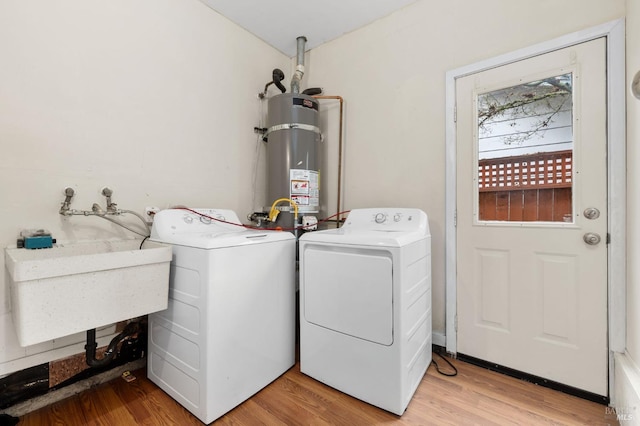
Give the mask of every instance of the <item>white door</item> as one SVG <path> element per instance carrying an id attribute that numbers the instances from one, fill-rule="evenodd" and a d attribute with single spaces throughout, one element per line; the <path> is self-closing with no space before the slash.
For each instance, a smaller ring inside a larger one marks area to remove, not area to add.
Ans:
<path id="1" fill-rule="evenodd" d="M 457 347 L 459 353 L 494 363 L 599 395 L 608 395 L 607 303 L 606 42 L 603 38 L 456 79 L 457 121 Z M 547 104 L 547 109 L 542 111 L 529 107 L 531 98 Z M 568 102 L 560 101 L 559 91 Z"/>

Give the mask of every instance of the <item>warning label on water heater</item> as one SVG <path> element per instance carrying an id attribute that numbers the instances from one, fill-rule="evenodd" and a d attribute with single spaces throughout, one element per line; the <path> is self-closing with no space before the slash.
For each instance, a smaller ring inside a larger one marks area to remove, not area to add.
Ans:
<path id="1" fill-rule="evenodd" d="M 311 170 L 297 169 L 290 169 L 290 199 L 297 203 L 299 207 L 307 207 L 307 210 L 319 207 L 319 173 Z"/>

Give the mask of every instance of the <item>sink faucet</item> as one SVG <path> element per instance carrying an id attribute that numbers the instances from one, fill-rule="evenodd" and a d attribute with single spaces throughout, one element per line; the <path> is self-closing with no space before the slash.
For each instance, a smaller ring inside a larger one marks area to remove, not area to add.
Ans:
<path id="1" fill-rule="evenodd" d="M 92 206 L 92 212 L 96 215 L 100 216 L 104 216 L 106 213 L 101 207 L 99 204 L 95 203 Z"/>
<path id="2" fill-rule="evenodd" d="M 105 186 L 102 190 L 102 195 L 106 196 L 107 208 L 107 213 L 108 213 L 112 214 L 117 213 L 117 204 L 112 202 L 111 199 L 113 192 L 110 188 L 106 187 Z"/>
<path id="3" fill-rule="evenodd" d="M 65 190 L 65 199 L 59 211 L 60 215 L 68 215 L 72 214 L 70 211 L 70 204 L 71 200 L 75 193 L 74 189 L 70 187 L 66 187 Z"/>
<path id="4" fill-rule="evenodd" d="M 148 237 L 150 233 L 150 228 L 144 217 L 132 210 L 118 209 L 117 204 L 112 202 L 111 198 L 113 191 L 107 187 L 102 188 L 102 193 L 106 198 L 107 205 L 105 210 L 97 203 L 93 203 L 91 210 L 82 210 L 70 209 L 70 203 L 75 191 L 68 186 L 65 190 L 65 199 L 59 211 L 59 215 L 68 216 L 80 215 L 89 216 L 95 216 L 100 217 L 139 235 L 143 237 Z M 144 234 L 117 220 L 108 216 L 120 216 L 124 214 L 131 214 L 135 216 L 143 222 L 145 229 Z"/>
<path id="5" fill-rule="evenodd" d="M 118 209 L 116 203 L 112 202 L 111 197 L 114 191 L 107 187 L 102 188 L 102 193 L 106 198 L 107 204 L 106 211 L 97 203 L 93 203 L 91 210 L 76 210 L 70 208 L 71 200 L 75 193 L 73 189 L 68 186 L 65 190 L 65 199 L 59 211 L 60 215 L 67 216 L 80 215 L 89 216 L 93 215 L 97 216 L 114 215 L 119 215 L 124 212 Z"/>

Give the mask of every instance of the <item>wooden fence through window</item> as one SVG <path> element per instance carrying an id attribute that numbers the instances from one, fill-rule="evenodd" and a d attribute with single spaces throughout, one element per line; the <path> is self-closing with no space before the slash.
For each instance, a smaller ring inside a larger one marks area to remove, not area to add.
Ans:
<path id="1" fill-rule="evenodd" d="M 480 159 L 478 173 L 479 205 L 479 219 L 487 221 L 539 221 L 572 222 L 572 191 L 573 173 L 572 150 L 554 152 L 481 160 Z"/>

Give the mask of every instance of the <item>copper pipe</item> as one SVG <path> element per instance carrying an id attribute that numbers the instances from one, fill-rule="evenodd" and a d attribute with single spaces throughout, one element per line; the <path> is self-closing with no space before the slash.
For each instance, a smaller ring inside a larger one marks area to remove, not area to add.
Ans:
<path id="1" fill-rule="evenodd" d="M 337 226 L 338 228 L 340 226 L 341 216 L 341 196 L 342 168 L 343 146 L 343 105 L 344 101 L 341 96 L 329 96 L 319 95 L 317 96 L 313 96 L 313 98 L 318 99 L 331 99 L 340 101 L 339 117 L 339 136 L 338 155 L 337 198 L 337 205 L 336 207 L 338 214 L 336 218 Z"/>

